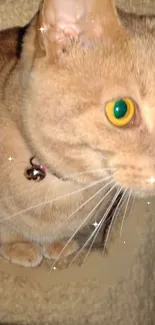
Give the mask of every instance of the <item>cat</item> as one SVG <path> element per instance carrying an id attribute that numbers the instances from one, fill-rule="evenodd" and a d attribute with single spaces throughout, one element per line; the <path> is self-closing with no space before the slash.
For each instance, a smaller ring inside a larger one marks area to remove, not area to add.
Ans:
<path id="1" fill-rule="evenodd" d="M 135 33 L 133 28 L 127 28 L 126 20 L 121 19 L 112 0 L 43 0 L 38 12 L 27 26 L 5 30 L 0 32 L 0 142 L 1 146 L 0 159 L 1 168 L 0 173 L 0 254 L 13 263 L 26 267 L 36 267 L 42 262 L 43 258 L 56 260 L 77 252 L 79 247 L 74 237 L 83 227 L 97 221 L 97 227 L 92 235 L 95 236 L 106 219 L 108 212 L 119 195 L 141 197 L 155 194 L 155 147 L 154 143 L 155 123 L 155 74 L 154 70 L 155 62 L 154 52 L 155 42 L 153 30 L 149 26 Z"/>

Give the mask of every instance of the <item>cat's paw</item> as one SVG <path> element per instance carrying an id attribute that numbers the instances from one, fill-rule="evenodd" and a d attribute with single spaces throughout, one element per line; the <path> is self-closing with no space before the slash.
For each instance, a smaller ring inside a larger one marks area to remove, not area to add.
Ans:
<path id="1" fill-rule="evenodd" d="M 49 245 L 44 245 L 43 248 L 43 256 L 47 259 L 49 260 L 52 259 L 54 260 L 58 258 L 60 254 L 60 258 L 63 258 L 68 256 L 72 254 L 78 250 L 79 248 L 79 247 L 78 243 L 74 240 L 73 240 L 67 244 L 67 241 L 55 242 Z M 62 255 L 61 253 L 62 251 Z"/>
<path id="2" fill-rule="evenodd" d="M 15 264 L 20 265 L 26 267 L 34 267 L 38 266 L 41 262 L 43 257 L 42 254 L 41 249 L 39 246 L 32 243 L 22 242 L 16 242 L 18 243 L 6 244 L 0 246 L 0 254 L 5 258 L 11 262 Z"/>

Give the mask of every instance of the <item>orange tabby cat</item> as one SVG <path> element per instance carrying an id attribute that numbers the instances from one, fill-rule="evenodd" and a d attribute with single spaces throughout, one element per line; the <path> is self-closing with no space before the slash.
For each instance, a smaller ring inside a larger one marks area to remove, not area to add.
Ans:
<path id="1" fill-rule="evenodd" d="M 0 32 L 0 142 L 1 146 L 0 159 L 0 190 L 1 194 L 0 205 L 0 254 L 12 262 L 28 267 L 38 266 L 44 257 L 50 259 L 57 259 L 61 253 L 63 257 L 76 251 L 78 246 L 73 236 L 85 225 L 92 223 L 92 218 L 97 220 L 109 201 L 109 207 L 121 191 L 139 196 L 155 194 L 155 142 L 155 98 L 154 94 L 155 84 L 155 58 L 153 50 L 155 43 L 150 31 L 145 30 L 145 35 L 129 33 L 120 23 L 112 0 L 44 0 L 37 15 L 25 28 L 16 28 Z M 107 209 L 102 219 L 103 224 L 107 214 Z M 46 169 L 46 175 L 44 169 L 38 165 L 43 164 Z M 35 181 L 40 176 L 40 182 Z M 36 159 L 30 161 L 34 155 Z"/>

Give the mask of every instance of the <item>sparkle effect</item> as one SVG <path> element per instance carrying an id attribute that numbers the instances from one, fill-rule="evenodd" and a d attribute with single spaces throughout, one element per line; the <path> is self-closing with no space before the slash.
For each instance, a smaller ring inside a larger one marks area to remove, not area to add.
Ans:
<path id="1" fill-rule="evenodd" d="M 42 27 L 38 29 L 42 32 L 44 32 L 48 29 L 47 28 L 42 26 Z"/>
<path id="2" fill-rule="evenodd" d="M 99 224 L 96 222 L 93 224 L 93 225 L 96 229 Z"/>
<path id="3" fill-rule="evenodd" d="M 153 176 L 149 178 L 148 181 L 149 182 L 152 184 L 154 184 L 155 182 L 155 178 Z"/>
<path id="4" fill-rule="evenodd" d="M 14 159 L 10 156 L 8 159 L 8 161 L 12 162 L 13 160 Z"/>

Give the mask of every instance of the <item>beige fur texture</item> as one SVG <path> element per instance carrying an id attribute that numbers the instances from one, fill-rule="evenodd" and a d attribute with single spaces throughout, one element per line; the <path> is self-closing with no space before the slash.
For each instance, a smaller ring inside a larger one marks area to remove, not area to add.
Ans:
<path id="1" fill-rule="evenodd" d="M 70 215 L 75 207 L 84 202 L 94 193 L 89 192 L 88 197 L 83 196 L 69 205 L 63 201 L 66 210 L 61 211 L 62 201 L 57 211 L 55 204 L 50 219 L 50 211 L 39 210 L 39 215 L 35 209 L 34 214 L 21 215 L 20 220 L 16 218 L 18 213 L 18 207 L 28 209 L 33 198 L 34 204 L 38 204 L 43 196 L 49 200 L 49 192 L 53 191 L 54 195 L 67 193 L 60 179 L 56 179 L 55 188 L 51 188 L 51 183 L 50 172 L 54 166 L 58 174 L 67 179 L 67 190 L 78 190 L 83 186 L 101 177 L 111 176 L 107 172 L 91 175 L 77 175 L 69 174 L 68 167 L 73 167 L 77 172 L 84 171 L 84 160 L 87 168 L 92 168 L 93 160 L 97 164 L 96 168 L 101 168 L 101 153 L 104 149 L 106 154 L 107 166 L 118 169 L 111 174 L 114 180 L 134 190 L 136 196 L 154 194 L 153 177 L 154 173 L 154 148 L 153 144 L 154 130 L 154 118 L 153 101 L 149 101 L 153 96 L 150 90 L 154 88 L 154 77 L 153 73 L 154 57 L 151 50 L 154 46 L 153 30 L 148 25 L 145 29 L 145 37 L 136 23 L 137 37 L 134 32 L 131 36 L 119 25 L 112 7 L 108 7 L 109 1 L 105 7 L 110 14 L 108 21 L 117 24 L 112 31 L 101 17 L 102 8 L 97 8 L 94 15 L 91 19 L 96 22 L 96 26 L 88 23 L 82 31 L 84 36 L 81 43 L 72 45 L 66 36 L 74 37 L 81 33 L 82 19 L 66 28 L 65 35 L 61 33 L 62 23 L 55 25 L 54 20 L 50 21 L 51 28 L 47 34 L 40 34 L 35 26 L 46 26 L 53 15 L 49 16 L 50 10 L 45 10 L 45 14 L 33 22 L 25 38 L 23 53 L 20 61 L 16 59 L 12 42 L 16 45 L 16 29 L 10 34 L 2 35 L 1 45 L 7 38 L 8 42 L 7 53 L 2 49 L 1 61 L 4 67 L 1 82 L 1 109 L 2 115 L 1 128 L 3 143 L 3 151 L 1 157 L 3 169 L 1 179 L 3 198 L 1 206 L 4 217 L 8 219 L 1 228 L 1 254 L 15 263 L 27 266 L 34 266 L 40 263 L 42 255 L 47 256 L 51 251 L 47 243 L 67 237 L 83 222 L 83 215 L 79 213 L 79 218 L 65 227 L 59 232 L 60 221 L 64 219 L 64 213 Z M 135 248 L 134 255 L 126 260 L 126 266 L 121 268 L 121 275 L 117 262 L 123 260 L 124 249 L 118 239 L 109 254 L 100 265 L 100 272 L 96 275 L 99 280 L 77 280 L 78 291 L 82 286 L 82 294 L 85 300 L 90 294 L 90 282 L 95 289 L 93 297 L 82 309 L 77 301 L 73 312 L 69 312 L 69 299 L 66 307 L 58 297 L 61 313 L 64 317 L 63 323 L 73 323 L 73 319 L 80 324 L 92 323 L 119 324 L 138 324 L 144 321 L 149 324 L 153 319 L 152 306 L 153 292 L 148 282 L 149 273 L 149 281 L 153 282 L 153 264 L 150 256 L 154 250 L 154 226 L 151 209 L 145 219 L 141 217 L 139 228 L 138 221 L 131 217 L 126 226 L 123 233 L 126 237 L 123 243 Z M 33 275 L 39 281 L 38 271 L 30 273 L 23 271 L 23 275 L 30 276 L 31 281 L 28 285 L 32 290 L 26 289 L 28 281 L 24 279 L 22 283 L 20 278 L 16 278 L 18 287 L 14 286 L 14 278 L 4 277 L 2 290 L 7 296 L 7 286 L 13 284 L 11 299 L 14 309 L 8 300 L 7 308 L 2 309 L 2 319 L 9 320 L 22 321 L 22 310 L 26 322 L 54 322 L 59 324 L 63 321 L 57 318 L 58 309 L 51 309 L 51 296 L 46 297 L 50 286 L 42 277 L 46 290 L 38 293 L 38 286 L 32 283 Z M 102 122 L 101 108 L 111 101 L 110 90 L 110 85 L 117 78 L 117 83 L 113 85 L 114 99 L 121 91 L 121 96 L 133 98 L 133 93 L 136 112 L 131 123 L 125 129 L 115 128 L 107 119 L 105 114 Z M 36 196 L 35 187 L 19 177 L 30 154 L 35 151 L 39 154 L 39 159 L 44 161 L 49 170 L 48 183 L 38 183 L 40 196 Z M 42 306 L 29 314 L 25 310 L 25 303 L 33 298 L 36 293 Z M 21 296 L 27 293 L 27 298 L 19 301 L 17 313 L 12 299 L 17 302 L 17 288 L 22 285 Z M 67 292 L 67 298 L 71 288 L 72 296 L 72 307 L 77 288 L 75 288 L 75 277 L 70 277 L 72 283 Z M 77 146 L 88 146 L 87 156 L 82 156 L 82 150 L 76 150 Z M 124 79 L 121 72 L 126 72 L 129 81 L 125 83 L 128 94 L 123 89 Z M 140 303 L 141 298 L 147 300 L 147 306 L 141 312 Z M 96 48 L 92 48 L 93 40 L 97 38 L 103 41 Z M 51 99 L 51 75 L 53 79 L 52 85 L 58 93 Z M 106 61 L 111 71 L 111 80 L 107 69 L 102 69 Z M 125 142 L 129 141 L 128 146 L 122 146 L 122 131 Z M 52 127 L 53 140 L 47 142 L 49 135 Z M 20 152 L 21 156 L 17 170 L 14 161 L 17 161 Z M 55 235 L 53 228 L 50 224 L 51 219 L 59 236 Z M 99 262 L 97 258 L 86 267 L 94 267 L 94 263 Z M 1 268 L 6 271 L 7 264 L 2 260 Z M 146 201 L 142 210 L 135 213 L 144 215 Z M 151 45 L 147 58 L 145 54 L 151 41 Z M 22 102 L 22 113 L 19 119 L 19 108 Z M 89 214 L 94 203 L 84 212 Z M 53 157 L 52 164 L 49 153 L 53 149 Z M 56 287 L 53 285 L 54 298 L 56 299 Z M 18 268 L 12 268 L 12 274 L 18 272 Z M 21 79 L 20 87 L 17 88 L 19 75 Z M 46 299 L 46 309 L 42 303 L 42 299 Z M 77 123 L 79 123 L 79 132 L 75 132 Z M 63 162 L 59 158 L 62 154 L 62 148 L 64 157 Z M 8 156 L 14 157 L 12 161 L 7 161 Z M 47 108 L 43 114 L 43 107 L 45 103 Z M 21 196 L 17 195 L 19 184 Z M 9 299 L 3 295 L 3 302 Z M 115 45 L 111 50 L 111 40 Z M 132 241 L 129 235 L 134 232 Z M 39 130 L 45 136 L 41 138 Z M 12 199 L 12 192 L 17 199 Z M 14 217 L 9 217 L 13 210 Z M 134 263 L 137 259 L 136 272 Z M 41 83 L 44 75 L 45 83 Z M 102 80 L 106 81 L 106 89 Z M 93 151 L 95 155 L 91 162 Z M 21 202 L 27 206 L 21 207 Z M 110 275 L 110 269 L 115 270 Z M 57 281 L 54 275 L 52 281 Z M 152 73 L 148 75 L 148 68 Z M 40 91 L 39 84 L 44 91 Z M 70 157 L 74 157 L 70 164 Z M 110 305 L 110 312 L 106 312 Z M 21 314 L 18 310 L 21 305 Z M 146 108 L 149 115 L 147 119 Z M 99 310 L 105 311 L 103 315 Z M 61 112 L 62 103 L 64 108 Z M 55 162 L 60 160 L 59 165 Z M 149 242 L 147 237 L 149 232 Z M 130 263 L 130 272 L 128 267 Z"/>
<path id="2" fill-rule="evenodd" d="M 75 235 L 86 225 L 91 224 L 93 215 L 99 221 L 101 210 L 97 208 L 102 206 L 102 213 L 106 215 L 107 200 L 103 200 L 105 195 L 109 202 L 122 191 L 137 197 L 155 195 L 154 134 L 155 123 L 153 90 L 155 86 L 153 65 L 155 65 L 154 52 L 155 41 L 151 31 L 145 27 L 144 34 L 131 34 L 121 25 L 112 0 L 85 2 L 68 0 L 67 2 L 46 0 L 41 4 L 39 15 L 35 16 L 26 31 L 22 44 L 22 51 L 19 59 L 16 51 L 18 44 L 18 29 L 1 32 L 1 74 L 0 87 L 1 111 L 0 134 L 2 151 L 0 157 L 0 162 L 3 167 L 0 174 L 1 191 L 3 198 L 0 204 L 1 217 L 0 244 L 0 253 L 11 262 L 28 267 L 40 265 L 43 257 L 56 260 L 63 251 L 62 257 L 72 254 L 79 248 L 74 239 Z M 24 169 L 33 155 L 47 168 L 47 176 L 40 182 L 28 181 L 24 174 Z M 120 120 L 114 117 L 113 113 L 108 113 L 111 105 L 121 99 L 128 103 L 128 112 Z M 119 123 L 127 118 L 127 122 L 121 127 Z M 8 157 L 13 157 L 11 162 Z"/>

